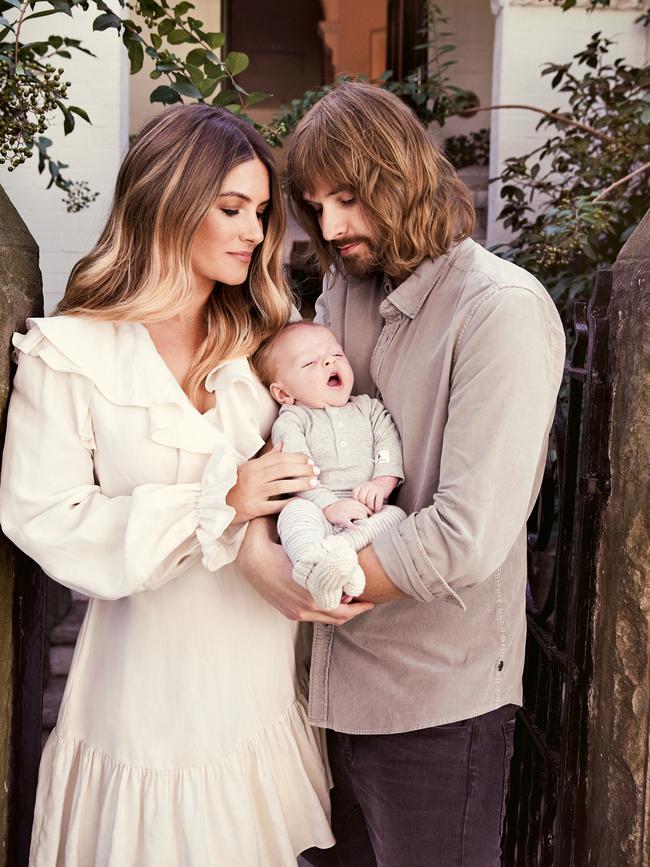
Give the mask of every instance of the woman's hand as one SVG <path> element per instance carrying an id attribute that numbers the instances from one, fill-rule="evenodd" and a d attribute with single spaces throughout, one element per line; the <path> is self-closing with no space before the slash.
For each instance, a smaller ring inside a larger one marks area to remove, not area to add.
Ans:
<path id="1" fill-rule="evenodd" d="M 339 605 L 336 609 L 325 612 L 318 608 L 310 594 L 296 583 L 292 577 L 292 565 L 282 547 L 274 542 L 274 523 L 264 517 L 250 522 L 238 558 L 238 562 L 246 579 L 257 592 L 282 614 L 290 620 L 316 622 L 335 625 L 341 625 L 373 608 L 375 604 L 368 602 L 354 602 Z"/>
<path id="2" fill-rule="evenodd" d="M 286 499 L 270 499 L 285 494 L 293 494 L 312 489 L 318 485 L 318 477 L 319 470 L 309 458 L 302 454 L 283 454 L 281 443 L 260 457 L 246 461 L 239 466 L 237 482 L 226 496 L 226 502 L 237 512 L 231 524 L 244 523 L 258 516 L 270 515 L 279 513 L 286 503 Z"/>

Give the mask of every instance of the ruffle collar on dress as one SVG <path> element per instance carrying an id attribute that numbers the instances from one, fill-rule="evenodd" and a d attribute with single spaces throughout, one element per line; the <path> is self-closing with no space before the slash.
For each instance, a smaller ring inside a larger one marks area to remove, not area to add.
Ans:
<path id="1" fill-rule="evenodd" d="M 236 416 L 236 436 L 234 441 L 210 420 L 211 411 L 203 415 L 194 407 L 159 354 L 146 328 L 139 323 L 102 321 L 80 316 L 57 316 L 27 319 L 28 334 L 14 334 L 13 345 L 20 352 L 40 357 L 51 369 L 79 375 L 91 380 L 103 397 L 116 405 L 144 407 L 149 411 L 152 441 L 192 452 L 209 454 L 222 447 L 245 459 L 256 453 L 264 444 L 256 421 L 259 387 L 247 359 L 241 358 L 221 363 L 207 376 L 206 389 L 216 393 L 222 417 Z"/>

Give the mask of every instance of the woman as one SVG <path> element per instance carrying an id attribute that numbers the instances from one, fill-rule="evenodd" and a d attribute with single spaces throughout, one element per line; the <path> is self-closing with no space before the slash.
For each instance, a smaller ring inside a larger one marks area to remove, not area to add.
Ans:
<path id="1" fill-rule="evenodd" d="M 252 374 L 246 358 L 291 316 L 290 296 L 282 278 L 280 257 L 284 222 L 279 185 L 267 147 L 254 129 L 224 110 L 196 104 L 169 109 L 147 125 L 124 159 L 109 220 L 95 248 L 74 268 L 57 317 L 33 320 L 28 334 L 15 336 L 18 363 L 4 455 L 0 504 L 3 531 L 56 580 L 91 597 L 57 723 L 42 757 L 30 860 L 31 867 L 283 867 L 310 845 L 331 846 L 326 770 L 304 710 L 304 680 L 296 654 L 298 629 L 253 592 L 234 562 L 249 519 L 280 511 L 275 495 L 300 492 L 318 481 L 306 458 L 274 451 L 256 459 L 276 414 L 273 401 Z M 361 604 L 333 613 L 338 623 L 366 609 Z"/>

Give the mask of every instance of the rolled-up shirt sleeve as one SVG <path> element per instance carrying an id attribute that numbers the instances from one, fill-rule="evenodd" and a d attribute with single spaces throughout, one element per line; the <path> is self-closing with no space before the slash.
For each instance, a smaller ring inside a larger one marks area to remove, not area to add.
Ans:
<path id="1" fill-rule="evenodd" d="M 541 299 L 522 286 L 494 288 L 468 315 L 457 339 L 452 367 L 447 420 L 444 431 L 439 484 L 431 503 L 374 541 L 373 548 L 389 577 L 398 588 L 422 602 L 442 599 L 463 607 L 462 591 L 486 580 L 505 560 L 525 524 L 537 493 L 564 362 L 565 338 L 558 319 Z"/>
<path id="2" fill-rule="evenodd" d="M 105 496 L 95 478 L 92 452 L 81 435 L 77 424 L 79 405 L 89 400 L 92 383 L 83 376 L 52 369 L 40 358 L 25 354 L 20 357 L 9 409 L 0 488 L 0 520 L 4 534 L 43 568 L 53 579 L 88 596 L 112 600 L 159 586 L 183 573 L 194 559 L 202 558 L 205 567 L 213 571 L 236 558 L 246 527 L 231 525 L 236 511 L 225 502 L 226 494 L 237 480 L 237 462 L 226 452 L 211 456 L 201 481 L 194 483 L 146 484 L 135 487 L 129 496 Z"/>

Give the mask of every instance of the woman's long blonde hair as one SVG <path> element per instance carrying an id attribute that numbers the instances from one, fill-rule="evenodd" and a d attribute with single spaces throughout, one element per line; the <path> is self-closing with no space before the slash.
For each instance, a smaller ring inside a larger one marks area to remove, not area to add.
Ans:
<path id="1" fill-rule="evenodd" d="M 182 386 L 192 400 L 198 396 L 208 373 L 222 360 L 252 354 L 262 342 L 289 320 L 292 299 L 282 271 L 282 249 L 285 221 L 281 190 L 270 150 L 260 135 L 251 126 L 228 111 L 201 103 L 168 108 L 145 126 L 129 150 L 119 171 L 113 203 L 106 225 L 95 247 L 74 266 L 57 312 L 114 321 L 152 322 L 170 318 L 183 310 L 193 298 L 191 250 L 195 232 L 214 203 L 227 174 L 240 163 L 258 157 L 269 171 L 271 200 L 263 218 L 265 239 L 254 251 L 247 280 L 240 286 L 215 285 L 208 307 L 208 333 Z"/>
<path id="2" fill-rule="evenodd" d="M 446 158 L 429 138 L 416 116 L 397 96 L 375 86 L 360 82 L 343 82 L 316 104 L 300 122 L 290 142 L 287 158 L 290 203 L 295 216 L 311 237 L 323 272 L 333 265 L 338 271 L 345 271 L 345 267 L 334 245 L 323 240 L 315 211 L 305 203 L 303 195 L 315 192 L 316 185 L 323 184 L 331 191 L 349 191 L 356 196 L 375 233 L 376 257 L 381 267 L 392 276 L 413 270 L 426 256 L 435 258 L 443 254 L 455 243 L 469 236 L 473 229 L 475 215 L 470 193 Z"/>

